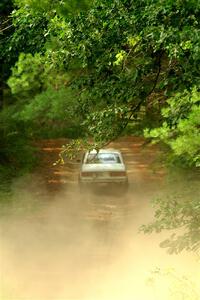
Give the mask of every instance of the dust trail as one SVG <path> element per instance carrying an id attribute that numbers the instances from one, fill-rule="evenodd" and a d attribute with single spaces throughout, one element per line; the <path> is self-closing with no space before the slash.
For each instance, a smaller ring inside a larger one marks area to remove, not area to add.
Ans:
<path id="1" fill-rule="evenodd" d="M 184 289 L 192 290 L 188 283 L 188 288 L 185 282 L 181 288 L 181 279 L 183 275 L 194 280 L 200 276 L 200 267 L 195 255 L 184 252 L 180 255 L 167 255 L 164 249 L 159 248 L 159 244 L 169 233 L 145 235 L 138 232 L 139 226 L 152 220 L 153 212 L 150 201 L 159 192 L 164 191 L 163 168 L 152 167 L 153 157 L 158 154 L 153 148 L 143 149 L 141 139 L 128 138 L 112 145 L 122 150 L 127 164 L 130 184 L 130 190 L 126 196 L 120 197 L 98 192 L 94 193 L 80 194 L 77 184 L 77 178 L 78 166 L 52 167 L 59 150 L 58 141 L 51 141 L 49 145 L 45 142 L 43 149 L 44 162 L 36 173 L 15 182 L 13 186 L 14 200 L 8 207 L 0 207 L 0 300 L 130 300 L 134 299 L 141 300 L 175 300 L 184 299 L 182 294 L 178 293 L 175 289 L 185 293 Z M 170 275 L 170 280 L 165 276 L 159 275 L 158 268 L 164 270 L 175 269 L 176 277 Z M 152 275 L 151 270 L 157 270 Z"/>
<path id="2" fill-rule="evenodd" d="M 13 205 L 1 219 L 1 233 L 0 237 L 1 251 L 1 266 L 0 299 L 4 300 L 49 300 L 66 300 L 77 299 L 82 300 L 133 299 L 170 299 L 161 294 L 165 285 L 164 281 L 159 283 L 159 287 L 156 288 L 156 298 L 155 297 L 155 289 L 147 284 L 150 271 L 156 267 L 165 268 L 174 267 L 180 274 L 199 275 L 199 268 L 195 256 L 185 253 L 178 256 L 169 256 L 157 245 L 165 236 L 155 234 L 148 236 L 138 233 L 138 226 L 152 218 L 152 212 L 149 202 L 155 191 L 133 185 L 126 197 L 113 197 L 105 195 L 96 195 L 92 194 L 80 195 L 75 185 L 55 195 L 50 194 L 45 198 L 46 193 L 42 189 L 38 190 L 31 179 L 29 186 L 27 183 L 30 178 L 25 180 L 28 188 L 23 188 L 23 194 L 20 193 L 22 185 L 15 186 L 17 200 L 17 204 Z M 38 181 L 34 177 L 34 182 Z"/>

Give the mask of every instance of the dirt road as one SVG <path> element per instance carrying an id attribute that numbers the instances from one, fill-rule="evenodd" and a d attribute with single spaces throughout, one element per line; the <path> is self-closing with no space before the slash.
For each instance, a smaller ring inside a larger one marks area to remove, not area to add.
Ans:
<path id="1" fill-rule="evenodd" d="M 150 204 L 151 199 L 163 192 L 165 184 L 163 168 L 154 160 L 159 157 L 159 151 L 155 147 L 149 146 L 144 147 L 142 138 L 124 138 L 109 146 L 122 150 L 127 165 L 130 185 L 130 191 L 126 197 L 117 197 L 101 194 L 93 194 L 81 195 L 77 187 L 78 164 L 69 163 L 65 166 L 53 166 L 64 140 L 43 142 L 39 144 L 42 150 L 40 157 L 41 163 L 35 173 L 14 183 L 13 187 L 16 197 L 16 201 L 7 213 L 1 216 L 0 254 L 1 262 L 0 296 L 1 300 L 88 300 L 121 300 L 182 299 L 174 293 L 170 281 L 176 286 L 176 278 L 183 275 L 194 277 L 199 275 L 199 265 L 195 255 L 187 253 L 179 255 L 168 255 L 164 249 L 159 248 L 159 243 L 165 238 L 168 233 L 144 235 L 138 231 L 140 225 L 151 221 L 153 216 L 153 210 Z M 151 271 L 156 268 L 167 269 L 174 268 L 176 275 L 159 275 L 157 271 L 152 277 Z M 177 279 L 177 285 L 181 286 L 181 280 Z M 183 289 L 187 287 L 185 283 Z"/>

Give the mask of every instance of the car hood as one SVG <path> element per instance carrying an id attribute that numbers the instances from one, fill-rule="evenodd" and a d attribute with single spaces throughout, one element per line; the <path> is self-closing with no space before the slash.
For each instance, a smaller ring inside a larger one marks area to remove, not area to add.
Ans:
<path id="1" fill-rule="evenodd" d="M 84 172 L 96 172 L 113 171 L 126 171 L 126 169 L 124 165 L 120 164 L 83 164 L 81 170 Z"/>

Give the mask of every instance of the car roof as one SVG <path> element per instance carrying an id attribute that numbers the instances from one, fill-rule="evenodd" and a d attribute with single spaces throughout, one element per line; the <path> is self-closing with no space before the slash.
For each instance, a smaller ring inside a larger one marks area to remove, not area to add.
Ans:
<path id="1" fill-rule="evenodd" d="M 87 151 L 86 154 L 90 154 L 103 153 L 112 153 L 121 154 L 121 152 L 120 151 L 116 149 L 109 148 L 107 149 L 100 149 L 97 151 L 96 149 L 90 150 L 92 151 Z"/>

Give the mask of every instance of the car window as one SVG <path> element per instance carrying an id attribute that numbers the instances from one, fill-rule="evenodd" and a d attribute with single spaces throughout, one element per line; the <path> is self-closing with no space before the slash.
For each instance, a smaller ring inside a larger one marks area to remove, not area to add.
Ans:
<path id="1" fill-rule="evenodd" d="M 91 163 L 98 164 L 104 164 L 109 163 L 107 164 L 114 163 L 121 163 L 121 161 L 120 156 L 116 153 L 97 153 L 99 154 L 93 153 L 89 153 L 87 157 L 86 164 L 93 164 Z"/>

